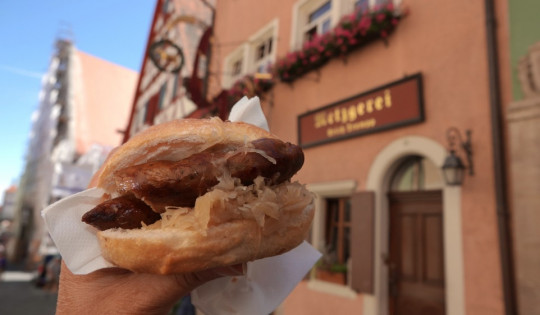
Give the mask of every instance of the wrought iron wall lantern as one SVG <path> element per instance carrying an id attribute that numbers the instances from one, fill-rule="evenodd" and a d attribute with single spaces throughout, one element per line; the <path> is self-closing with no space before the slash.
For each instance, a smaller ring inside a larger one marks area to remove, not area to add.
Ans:
<path id="1" fill-rule="evenodd" d="M 449 154 L 446 158 L 442 168 L 445 181 L 447 185 L 461 185 L 463 182 L 465 174 L 465 170 L 468 169 L 468 174 L 473 177 L 474 171 L 472 156 L 471 135 L 471 130 L 466 130 L 465 132 L 466 138 L 464 142 L 458 129 L 454 127 L 450 127 L 447 131 L 447 138 L 449 146 Z M 460 147 L 466 155 L 467 164 L 466 166 L 456 152 Z"/>

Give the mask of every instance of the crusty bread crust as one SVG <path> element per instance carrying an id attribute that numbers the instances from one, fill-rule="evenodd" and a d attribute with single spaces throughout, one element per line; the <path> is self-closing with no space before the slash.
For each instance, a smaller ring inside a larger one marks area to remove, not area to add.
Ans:
<path id="1" fill-rule="evenodd" d="M 248 123 L 223 121 L 217 117 L 208 119 L 187 119 L 175 120 L 150 127 L 132 137 L 110 155 L 100 172 L 97 182 L 97 186 L 112 194 L 116 191 L 114 177 L 114 172 L 128 166 L 137 165 L 157 160 L 166 160 L 177 161 L 204 150 L 218 143 L 240 143 L 249 142 L 261 138 L 278 138 L 265 130 Z"/>
<path id="2" fill-rule="evenodd" d="M 103 256 L 117 266 L 137 272 L 159 274 L 171 274 L 197 271 L 219 266 L 230 265 L 276 255 L 290 250 L 300 244 L 305 238 L 312 222 L 314 211 L 312 194 L 303 186 L 297 183 L 283 183 L 276 187 L 266 187 L 275 192 L 271 201 L 264 200 L 266 208 L 270 202 L 280 212 L 277 216 L 274 212 L 269 216 L 262 213 L 264 219 L 251 217 L 240 215 L 241 210 L 232 210 L 237 214 L 230 216 L 231 209 L 240 209 L 247 204 L 233 205 L 228 198 L 217 200 L 206 198 L 204 204 L 179 217 L 173 225 L 162 227 L 163 219 L 150 226 L 132 230 L 116 229 L 101 231 L 97 233 Z M 173 121 L 151 127 L 133 137 L 113 153 L 106 162 L 98 176 L 98 185 L 111 195 L 116 191 L 114 176 L 115 171 L 126 167 L 157 160 L 180 160 L 206 149 L 216 144 L 245 143 L 261 138 L 278 138 L 272 134 L 251 124 L 224 122 L 217 118 L 207 120 L 189 119 Z M 263 201 L 252 200 L 253 205 Z"/>

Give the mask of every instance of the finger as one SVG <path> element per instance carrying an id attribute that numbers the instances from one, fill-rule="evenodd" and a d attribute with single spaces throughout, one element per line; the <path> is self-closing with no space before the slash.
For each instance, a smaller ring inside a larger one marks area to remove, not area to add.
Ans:
<path id="1" fill-rule="evenodd" d="M 178 287 L 182 288 L 186 288 L 190 291 L 207 282 L 221 277 L 228 276 L 240 276 L 245 274 L 247 270 L 247 266 L 246 263 L 229 266 L 225 266 L 192 273 L 175 275 L 175 279 Z"/>
<path id="2" fill-rule="evenodd" d="M 247 271 L 247 263 L 242 263 L 244 264 L 240 264 L 229 266 L 215 268 L 213 271 L 218 274 L 222 276 L 236 276 L 245 275 Z"/>

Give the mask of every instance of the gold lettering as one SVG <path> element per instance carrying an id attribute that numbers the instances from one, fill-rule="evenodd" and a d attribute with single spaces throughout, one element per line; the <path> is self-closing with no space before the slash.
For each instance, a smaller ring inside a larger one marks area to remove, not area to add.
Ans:
<path id="1" fill-rule="evenodd" d="M 370 99 L 366 101 L 366 109 L 367 113 L 369 113 L 373 112 L 373 99 Z"/>
<path id="2" fill-rule="evenodd" d="M 358 116 L 363 116 L 365 113 L 365 104 L 363 102 L 359 102 L 357 106 L 357 110 Z"/>
<path id="3" fill-rule="evenodd" d="M 328 128 L 326 131 L 327 137 L 339 136 L 342 135 L 346 134 L 347 130 L 345 126 L 342 125 L 342 126 L 332 128 Z"/>
<path id="4" fill-rule="evenodd" d="M 348 116 L 347 112 L 348 113 L 346 108 L 344 107 L 341 109 L 341 113 L 342 123 L 347 123 L 348 121 Z"/>
<path id="5" fill-rule="evenodd" d="M 334 119 L 333 114 L 331 111 L 328 115 L 327 120 L 328 124 L 331 125 L 334 123 Z"/>
<path id="6" fill-rule="evenodd" d="M 357 118 L 357 113 L 354 105 L 351 105 L 348 109 L 348 120 L 351 121 L 351 122 L 356 120 Z"/>
<path id="7" fill-rule="evenodd" d="M 392 106 L 392 102 L 391 93 L 389 89 L 386 89 L 384 92 L 385 102 L 385 106 L 389 108 Z"/>
<path id="8" fill-rule="evenodd" d="M 383 109 L 383 101 L 384 103 L 383 97 L 379 96 L 378 95 L 375 99 L 375 109 L 379 111 Z"/>
<path id="9" fill-rule="evenodd" d="M 323 112 L 315 115 L 315 128 L 319 128 L 324 127 L 327 125 L 326 118 L 326 114 Z"/>
<path id="10" fill-rule="evenodd" d="M 340 122 L 341 120 L 340 112 L 339 108 L 335 108 L 337 109 L 334 109 L 334 117 L 336 122 Z"/>
<path id="11" fill-rule="evenodd" d="M 371 119 L 364 120 L 354 123 L 350 123 L 346 125 L 346 129 L 348 133 L 352 132 L 370 128 L 375 127 L 377 121 L 373 118 L 369 118 Z"/>

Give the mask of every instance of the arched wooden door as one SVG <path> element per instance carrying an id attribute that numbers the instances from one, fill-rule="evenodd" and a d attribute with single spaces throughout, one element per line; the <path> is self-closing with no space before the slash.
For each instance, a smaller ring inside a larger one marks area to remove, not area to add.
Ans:
<path id="1" fill-rule="evenodd" d="M 437 189 L 443 184 L 437 169 L 430 161 L 421 157 L 415 156 L 405 160 L 394 176 L 392 183 L 391 191 L 388 196 L 390 217 L 389 254 L 387 261 L 389 276 L 389 310 L 391 315 L 445 315 L 445 292 L 443 230 L 442 190 Z"/>

